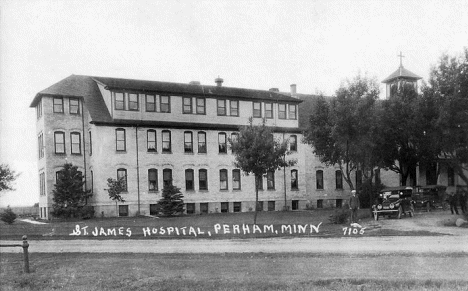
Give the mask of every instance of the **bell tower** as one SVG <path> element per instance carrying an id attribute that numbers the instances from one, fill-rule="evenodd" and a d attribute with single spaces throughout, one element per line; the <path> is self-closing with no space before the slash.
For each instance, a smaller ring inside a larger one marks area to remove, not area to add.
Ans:
<path id="1" fill-rule="evenodd" d="M 398 69 L 382 81 L 382 83 L 386 84 L 386 99 L 391 98 L 393 88 L 398 88 L 403 85 L 410 84 L 414 86 L 415 90 L 419 89 L 418 88 L 418 81 L 421 77 L 404 68 L 402 64 L 402 58 L 404 57 L 401 52 L 398 56 L 400 59 L 400 65 Z"/>

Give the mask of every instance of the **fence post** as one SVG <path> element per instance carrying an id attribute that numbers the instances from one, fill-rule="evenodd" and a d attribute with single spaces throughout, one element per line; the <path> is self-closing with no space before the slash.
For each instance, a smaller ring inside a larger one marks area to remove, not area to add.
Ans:
<path id="1" fill-rule="evenodd" d="M 29 267 L 29 263 L 28 250 L 29 244 L 27 241 L 27 237 L 25 234 L 22 238 L 23 240 L 23 244 L 22 244 L 24 256 L 24 271 L 25 273 L 29 273 L 30 272 Z"/>

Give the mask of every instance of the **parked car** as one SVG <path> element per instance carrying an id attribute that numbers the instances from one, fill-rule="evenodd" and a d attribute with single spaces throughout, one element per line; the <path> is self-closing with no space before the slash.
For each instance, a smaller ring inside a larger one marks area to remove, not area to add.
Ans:
<path id="1" fill-rule="evenodd" d="M 448 209 L 448 204 L 446 200 L 446 186 L 440 185 L 429 185 L 425 186 L 417 186 L 414 195 L 413 193 L 414 206 L 415 208 L 424 209 L 428 212 L 435 209 L 441 209 L 445 210 Z"/>
<path id="2" fill-rule="evenodd" d="M 385 188 L 380 191 L 379 196 L 372 207 L 372 211 L 374 219 L 377 220 L 383 216 L 393 216 L 399 219 L 404 215 L 408 215 L 413 218 L 414 214 L 414 210 L 412 197 L 413 191 L 413 187 L 403 186 L 398 187 L 393 187 Z"/>

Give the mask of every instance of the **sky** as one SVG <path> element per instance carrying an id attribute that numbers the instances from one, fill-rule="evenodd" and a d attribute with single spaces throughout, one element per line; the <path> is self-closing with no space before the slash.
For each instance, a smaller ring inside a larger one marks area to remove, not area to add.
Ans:
<path id="1" fill-rule="evenodd" d="M 458 55 L 468 43 L 468 1 L 378 1 L 293 1 L 213 1 L 110 1 L 0 0 L 0 163 L 5 163 L 20 174 L 14 185 L 17 190 L 0 194 L 0 206 L 29 206 L 39 201 L 36 124 L 35 110 L 29 106 L 36 93 L 73 74 L 187 83 L 196 80 L 206 85 L 214 85 L 214 79 L 219 76 L 224 79 L 223 86 L 259 89 L 278 88 L 282 91 L 289 91 L 291 84 L 297 84 L 297 93 L 333 95 L 340 85 L 360 74 L 381 81 L 398 68 L 400 61 L 397 55 L 402 51 L 404 67 L 427 80 L 431 66 L 435 65 L 442 54 Z"/>

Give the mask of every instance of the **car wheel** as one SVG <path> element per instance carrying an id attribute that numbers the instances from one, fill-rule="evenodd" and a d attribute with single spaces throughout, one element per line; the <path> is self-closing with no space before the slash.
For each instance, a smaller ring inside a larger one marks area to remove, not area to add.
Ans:
<path id="1" fill-rule="evenodd" d="M 378 221 L 379 217 L 378 211 L 377 213 L 376 210 L 373 214 L 375 222 L 376 221 Z"/>
<path id="2" fill-rule="evenodd" d="M 429 212 L 430 212 L 430 207 L 431 209 L 430 204 L 428 201 L 426 204 L 426 211 Z"/>
<path id="3" fill-rule="evenodd" d="M 397 218 L 400 219 L 401 219 L 401 218 L 403 211 L 401 204 L 398 209 L 398 211 Z"/>

